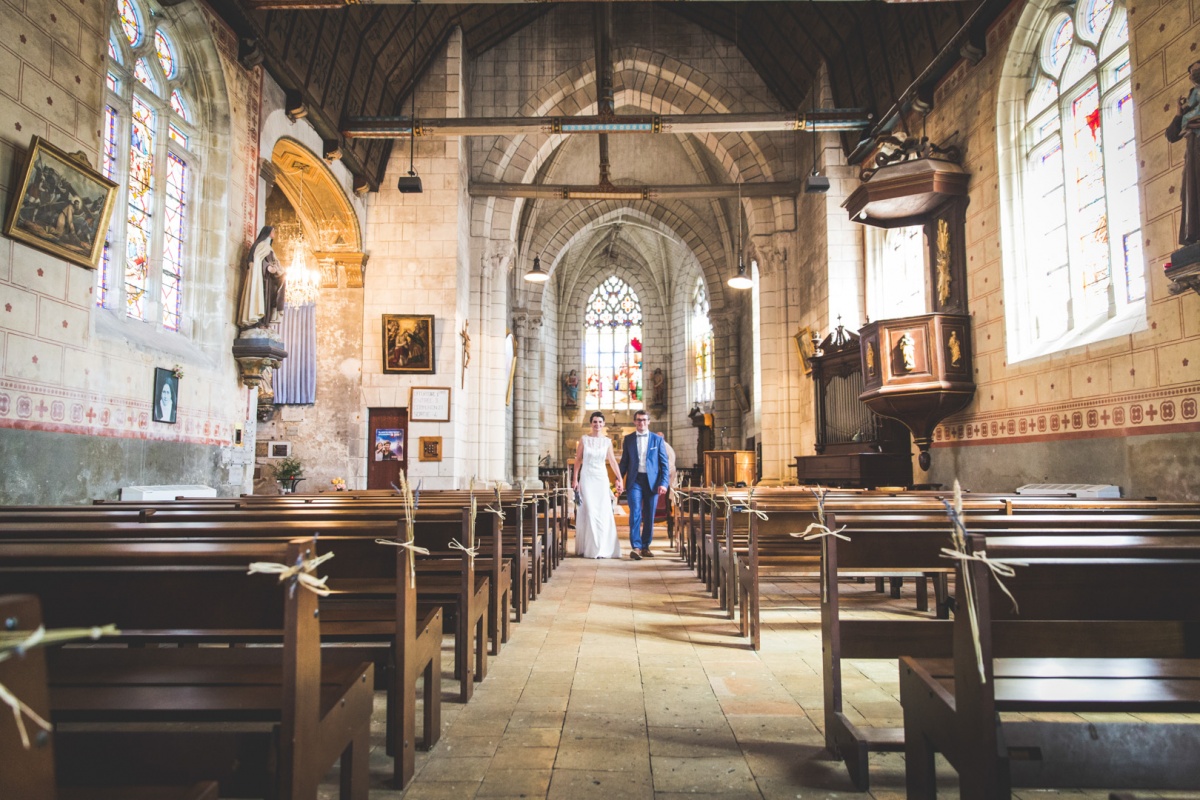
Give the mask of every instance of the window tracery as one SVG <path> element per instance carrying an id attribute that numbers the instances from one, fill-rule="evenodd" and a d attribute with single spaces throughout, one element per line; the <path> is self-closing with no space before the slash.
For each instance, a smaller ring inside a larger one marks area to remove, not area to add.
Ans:
<path id="1" fill-rule="evenodd" d="M 715 400 L 715 376 L 713 352 L 714 338 L 710 315 L 710 304 L 703 279 L 699 278 L 693 293 L 691 329 L 691 347 L 693 356 L 692 401 L 697 404 L 709 404 Z"/>
<path id="2" fill-rule="evenodd" d="M 1010 209 L 1017 244 L 1006 287 L 1016 302 L 1007 303 L 1010 358 L 1018 359 L 1055 351 L 1103 338 L 1108 321 L 1131 319 L 1144 312 L 1146 287 L 1141 244 L 1127 10 L 1118 0 L 1082 0 L 1073 8 L 1051 12 L 1030 57 L 1028 92 L 1019 104 L 1019 120 L 1014 139 L 1018 153 L 1017 178 Z"/>
<path id="3" fill-rule="evenodd" d="M 167 331 L 180 330 L 187 273 L 190 185 L 197 158 L 189 148 L 195 122 L 189 106 L 184 55 L 174 44 L 167 18 L 150 16 L 139 0 L 118 0 L 108 44 L 102 166 L 103 173 L 122 187 L 117 207 L 125 212 L 114 215 L 97 280 L 96 305 L 121 310 L 127 317 L 157 324 Z"/>
<path id="4" fill-rule="evenodd" d="M 589 298 L 584 317 L 585 377 L 586 383 L 585 408 L 592 410 L 604 409 L 609 410 L 635 411 L 644 408 L 642 364 L 642 330 L 643 316 L 638 296 L 626 282 L 615 276 L 610 276 L 593 291 Z"/>

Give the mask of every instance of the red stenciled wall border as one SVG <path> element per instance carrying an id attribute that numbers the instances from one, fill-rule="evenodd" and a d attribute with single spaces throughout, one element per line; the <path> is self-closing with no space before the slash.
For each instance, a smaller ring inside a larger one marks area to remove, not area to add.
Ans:
<path id="1" fill-rule="evenodd" d="M 1121 437 L 1154 434 L 1200 431 L 1200 384 L 1084 399 L 1014 411 L 1008 410 L 972 415 L 970 421 L 957 422 L 952 418 L 935 429 L 933 447 L 951 447 L 992 443 L 1011 443 L 1060 440 L 1078 438 Z"/>

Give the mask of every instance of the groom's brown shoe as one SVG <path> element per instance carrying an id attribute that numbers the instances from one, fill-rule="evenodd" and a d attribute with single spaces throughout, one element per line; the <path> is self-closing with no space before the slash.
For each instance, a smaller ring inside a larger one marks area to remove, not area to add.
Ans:
<path id="1" fill-rule="evenodd" d="M 654 557 L 654 553 L 648 548 L 643 548 L 640 552 L 643 557 Z"/>
<path id="2" fill-rule="evenodd" d="M 635 549 L 631 551 L 630 556 L 631 560 L 641 560 L 642 554 L 637 550 Z"/>

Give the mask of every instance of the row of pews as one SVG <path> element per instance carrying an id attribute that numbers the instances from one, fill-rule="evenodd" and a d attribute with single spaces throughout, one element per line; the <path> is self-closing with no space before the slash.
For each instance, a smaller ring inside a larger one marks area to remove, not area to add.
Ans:
<path id="1" fill-rule="evenodd" d="M 422 491 L 411 511 L 394 491 L 161 502 L 107 502 L 85 507 L 6 507 L 0 510 L 0 585 L 5 649 L 0 651 L 0 683 L 53 729 L 36 729 L 22 741 L 20 728 L 0 722 L 0 798 L 202 798 L 219 797 L 316 798 L 318 785 L 336 764 L 342 800 L 363 800 L 368 796 L 371 713 L 376 689 L 386 692 L 386 748 L 392 762 L 394 788 L 404 788 L 414 775 L 415 748 L 435 745 L 441 734 L 443 637 L 453 639 L 455 696 L 466 703 L 501 648 L 563 558 L 567 534 L 565 493 L 538 491 Z M 120 631 L 101 640 L 48 648 L 11 646 L 45 630 L 87 629 L 112 624 Z"/>
<path id="2" fill-rule="evenodd" d="M 766 489 L 687 489 L 674 492 L 677 551 L 754 649 L 761 648 L 763 587 L 796 581 L 819 584 L 823 663 L 825 741 L 828 752 L 844 761 L 856 788 L 868 791 L 870 752 L 905 752 L 908 798 L 935 798 L 934 755 L 940 752 L 958 772 L 962 798 L 1009 798 L 1013 786 L 1200 790 L 1200 726 L 1195 715 L 1200 712 L 1200 504 L 1129 500 L 1090 501 L 966 493 L 961 502 L 960 542 L 953 544 L 949 492 L 886 493 L 791 487 Z M 842 659 L 890 659 L 899 665 L 903 727 L 869 728 L 853 721 L 842 693 Z M 915 585 L 915 610 L 898 614 L 895 602 L 871 602 L 872 593 L 844 592 L 848 581 L 873 581 L 897 599 L 905 582 Z"/>

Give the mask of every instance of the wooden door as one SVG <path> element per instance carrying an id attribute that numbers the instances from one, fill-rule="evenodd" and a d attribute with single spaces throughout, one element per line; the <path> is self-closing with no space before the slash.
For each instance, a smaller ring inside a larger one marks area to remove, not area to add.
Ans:
<path id="1" fill-rule="evenodd" d="M 371 408 L 369 414 L 367 454 L 367 489 L 390 489 L 394 483 L 398 485 L 399 474 L 401 470 L 407 471 L 407 459 L 411 444 L 408 440 L 407 423 L 407 408 Z"/>

